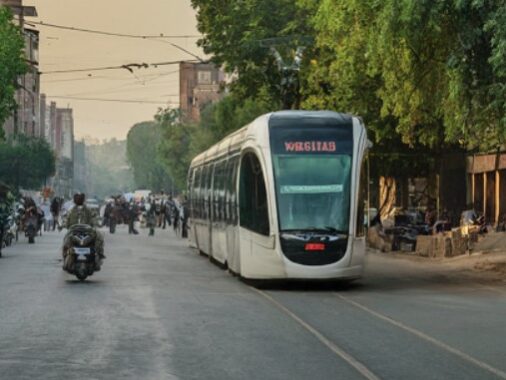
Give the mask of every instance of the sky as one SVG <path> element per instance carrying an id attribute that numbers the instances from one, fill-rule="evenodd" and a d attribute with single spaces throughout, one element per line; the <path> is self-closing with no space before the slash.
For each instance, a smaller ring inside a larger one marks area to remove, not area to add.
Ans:
<path id="1" fill-rule="evenodd" d="M 75 135 L 77 139 L 87 136 L 100 140 L 113 138 L 124 139 L 132 126 L 140 121 L 152 120 L 158 109 L 169 105 L 177 108 L 179 87 L 178 65 L 170 65 L 154 68 L 135 70 L 133 74 L 124 69 L 117 70 L 52 74 L 47 72 L 61 70 L 84 69 L 133 63 L 152 63 L 196 59 L 168 43 L 174 43 L 196 55 L 203 56 L 202 52 L 196 45 L 197 37 L 156 40 L 132 39 L 63 30 L 42 26 L 35 26 L 40 32 L 39 70 L 43 73 L 41 77 L 41 93 L 47 94 L 49 101 L 56 101 L 59 108 L 72 107 L 74 114 Z M 197 36 L 195 12 L 190 5 L 190 0 L 24 0 L 23 5 L 37 7 L 38 17 L 26 20 L 80 28 L 135 35 L 186 35 Z M 105 99 L 143 101 L 151 103 L 128 103 L 97 101 L 69 98 Z"/>

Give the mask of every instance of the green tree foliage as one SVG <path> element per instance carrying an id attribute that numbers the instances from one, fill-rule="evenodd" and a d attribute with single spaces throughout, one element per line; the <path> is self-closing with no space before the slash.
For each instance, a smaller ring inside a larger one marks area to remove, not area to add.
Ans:
<path id="1" fill-rule="evenodd" d="M 307 80 L 305 106 L 311 108 L 329 108 L 343 110 L 365 116 L 374 133 L 376 141 L 389 140 L 395 132 L 401 137 L 403 142 L 413 146 L 420 144 L 433 148 L 447 143 L 456 144 L 469 148 L 479 147 L 488 149 L 504 143 L 506 128 L 505 119 L 506 31 L 506 0 L 493 1 L 481 0 L 386 0 L 381 2 L 362 0 L 322 0 L 312 20 L 317 36 L 317 55 Z M 314 9 L 314 3 L 308 0 L 299 4 Z"/>
<path id="2" fill-rule="evenodd" d="M 190 153 L 191 135 L 196 126 L 192 125 L 185 125 L 180 123 L 180 111 L 175 109 L 160 110 L 155 118 L 162 132 L 162 141 L 157 145 L 154 146 L 158 148 L 158 156 L 165 166 L 171 178 L 173 178 L 176 189 L 181 190 L 186 187 L 186 180 L 187 170 L 191 160 Z"/>
<path id="3" fill-rule="evenodd" d="M 278 103 L 277 108 L 281 104 L 279 83 L 281 78 L 274 59 L 267 46 L 262 46 L 261 41 L 265 39 L 307 34 L 307 16 L 296 4 L 294 0 L 228 0 L 222 1 L 192 0 L 192 5 L 197 11 L 198 30 L 205 35 L 199 42 L 205 53 L 211 55 L 214 62 L 218 65 L 224 67 L 227 72 L 238 74 L 236 80 L 231 87 L 231 91 L 240 99 L 255 98 L 262 91 L 268 91 Z"/>
<path id="4" fill-rule="evenodd" d="M 6 120 L 11 114 L 16 106 L 14 95 L 16 88 L 16 78 L 26 72 L 27 68 L 24 59 L 24 41 L 21 33 L 18 27 L 14 25 L 12 15 L 9 8 L 0 5 L 0 126 L 2 126 Z M 0 128 L 0 140 L 4 136 L 3 128 Z"/>
<path id="5" fill-rule="evenodd" d="M 0 142 L 0 179 L 16 189 L 22 188 L 32 190 L 40 189 L 45 183 L 46 179 L 54 174 L 55 170 L 55 159 L 52 151 L 49 145 L 44 139 L 34 138 L 30 138 L 23 136 L 17 136 L 16 139 Z"/>
<path id="6" fill-rule="evenodd" d="M 170 175 L 165 168 L 158 154 L 158 148 L 162 135 L 162 129 L 156 122 L 144 122 L 134 125 L 130 130 L 127 137 L 127 159 L 133 169 L 134 181 L 138 188 L 146 188 L 155 191 L 168 190 L 172 188 L 172 180 Z"/>
<path id="7" fill-rule="evenodd" d="M 161 128 L 163 137 L 159 146 L 159 156 L 174 180 L 177 188 L 181 190 L 186 187 L 186 179 L 190 163 L 193 158 L 219 141 L 232 132 L 244 126 L 259 116 L 271 111 L 273 107 L 273 100 L 262 91 L 256 100 L 251 99 L 239 100 L 233 95 L 229 96 L 214 104 L 210 104 L 201 112 L 201 121 L 196 124 L 184 124 L 180 122 L 180 110 L 169 109 L 160 111 L 156 119 Z"/>

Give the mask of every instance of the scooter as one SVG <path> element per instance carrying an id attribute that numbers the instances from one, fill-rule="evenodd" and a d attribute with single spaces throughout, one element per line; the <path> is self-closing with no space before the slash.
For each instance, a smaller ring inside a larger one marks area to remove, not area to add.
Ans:
<path id="1" fill-rule="evenodd" d="M 35 209 L 29 209 L 26 213 L 26 217 L 24 222 L 24 226 L 25 236 L 28 237 L 28 243 L 30 244 L 34 244 L 35 242 L 35 236 L 37 235 L 39 227 L 39 217 Z"/>
<path id="2" fill-rule="evenodd" d="M 14 216 L 9 216 L 9 217 L 5 226 L 4 239 L 4 243 L 6 247 L 8 247 L 12 245 L 13 241 L 17 241 L 18 239 L 18 229 L 16 221 Z"/>
<path id="3" fill-rule="evenodd" d="M 100 270 L 99 265 L 97 267 L 95 247 L 95 231 L 90 225 L 82 224 L 78 224 L 71 227 L 69 231 L 69 235 L 70 246 L 65 248 L 66 249 L 63 268 L 66 271 L 70 274 L 75 275 L 80 281 L 84 281 L 89 276 L 93 275 L 95 271 Z"/>

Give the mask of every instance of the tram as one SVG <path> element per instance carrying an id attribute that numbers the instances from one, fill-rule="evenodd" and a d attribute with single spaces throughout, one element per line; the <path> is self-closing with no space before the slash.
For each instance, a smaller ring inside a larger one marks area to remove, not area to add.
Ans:
<path id="1" fill-rule="evenodd" d="M 280 111 L 261 116 L 246 126 L 230 135 L 193 159 L 188 173 L 189 207 L 190 211 L 189 232 L 190 244 L 219 264 L 243 278 L 256 280 L 273 279 L 356 279 L 362 275 L 365 255 L 364 216 L 364 195 L 367 184 L 363 162 L 369 145 L 365 127 L 360 118 L 349 115 L 327 111 Z"/>

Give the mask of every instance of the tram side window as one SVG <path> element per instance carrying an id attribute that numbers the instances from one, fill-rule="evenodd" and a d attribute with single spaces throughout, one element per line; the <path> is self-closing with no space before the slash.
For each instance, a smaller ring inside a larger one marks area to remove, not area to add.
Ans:
<path id="1" fill-rule="evenodd" d="M 213 190 L 214 192 L 214 215 L 213 219 L 216 221 L 221 221 L 221 212 L 220 208 L 221 204 L 221 194 L 223 183 L 223 162 L 218 162 L 215 166 Z"/>
<path id="2" fill-rule="evenodd" d="M 192 214 L 194 218 L 201 218 L 200 209 L 200 205 L 201 201 L 200 197 L 201 191 L 201 174 L 202 170 L 200 167 L 195 170 L 195 177 L 193 185 L 194 191 L 193 189 L 192 200 Z"/>
<path id="3" fill-rule="evenodd" d="M 213 221 L 217 221 L 217 208 L 218 198 L 219 176 L 219 165 L 215 163 L 212 174 L 213 177 L 211 182 L 212 188 L 210 194 L 210 209 L 212 209 L 212 217 Z"/>
<path id="4" fill-rule="evenodd" d="M 235 226 L 238 222 L 238 217 L 237 206 L 238 208 L 237 199 L 237 182 L 239 163 L 239 156 L 235 156 L 233 161 L 232 186 L 231 210 L 233 211 L 231 212 L 232 218 L 232 222 Z"/>
<path id="5" fill-rule="evenodd" d="M 363 237 L 365 234 L 364 217 L 365 203 L 367 191 L 367 177 L 366 164 L 366 159 L 364 159 L 361 168 L 360 173 L 359 188 L 357 204 L 357 213 L 356 236 L 359 237 Z"/>
<path id="6" fill-rule="evenodd" d="M 236 223 L 236 183 L 237 175 L 238 157 L 236 156 L 229 159 L 227 165 L 225 172 L 226 180 L 226 216 L 225 216 L 227 223 L 235 225 Z"/>
<path id="7" fill-rule="evenodd" d="M 207 183 L 208 174 L 209 170 L 208 171 L 208 166 L 204 166 L 202 169 L 201 185 L 200 198 L 200 210 L 201 218 L 203 219 L 207 219 L 206 205 L 207 191 L 206 185 Z"/>
<path id="8" fill-rule="evenodd" d="M 187 180 L 187 188 L 189 189 L 190 201 L 190 215 L 192 215 L 191 213 L 192 205 L 191 207 L 192 200 L 194 196 L 194 183 L 195 169 L 193 168 L 191 168 L 188 175 Z"/>
<path id="9" fill-rule="evenodd" d="M 214 164 L 211 164 L 206 167 L 207 174 L 206 179 L 206 207 L 205 211 L 206 215 L 206 219 L 207 219 L 211 220 L 212 214 L 212 188 L 213 182 L 214 168 L 215 168 Z"/>
<path id="10" fill-rule="evenodd" d="M 239 205 L 240 207 L 240 225 L 246 228 L 263 235 L 269 235 L 269 225 L 267 201 L 266 187 L 262 170 L 260 163 L 256 155 L 247 152 L 242 159 L 240 174 Z"/>
<path id="11" fill-rule="evenodd" d="M 218 213 L 220 222 L 226 221 L 225 220 L 225 199 L 226 177 L 226 168 L 227 162 L 228 161 L 224 160 L 220 163 L 220 182 L 218 202 Z"/>
<path id="12" fill-rule="evenodd" d="M 231 204 L 230 206 L 231 198 L 232 176 L 231 177 L 232 159 L 227 159 L 224 169 L 224 221 L 230 224 L 231 220 L 231 214 L 230 216 L 231 208 Z"/>

